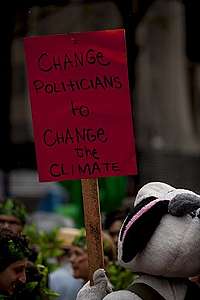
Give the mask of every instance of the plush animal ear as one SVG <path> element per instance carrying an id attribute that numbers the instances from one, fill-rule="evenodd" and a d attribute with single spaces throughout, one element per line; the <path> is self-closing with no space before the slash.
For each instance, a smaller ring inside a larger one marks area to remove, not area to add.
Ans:
<path id="1" fill-rule="evenodd" d="M 126 263 L 130 262 L 134 258 L 136 254 L 140 252 L 144 249 L 154 232 L 163 216 L 168 213 L 168 208 L 169 200 L 161 200 L 154 197 L 149 198 L 144 200 L 138 204 L 128 216 L 124 222 L 121 229 L 119 238 L 122 243 L 122 255 L 121 259 Z"/>

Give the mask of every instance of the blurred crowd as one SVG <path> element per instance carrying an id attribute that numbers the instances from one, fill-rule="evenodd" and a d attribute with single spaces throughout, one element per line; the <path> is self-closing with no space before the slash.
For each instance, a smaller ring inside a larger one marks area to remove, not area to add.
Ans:
<path id="1" fill-rule="evenodd" d="M 0 300 L 5 299 L 23 299 L 48 300 L 52 299 L 65 300 L 75 300 L 78 292 L 83 285 L 89 280 L 89 272 L 86 233 L 84 226 L 79 227 L 71 220 L 60 216 L 55 213 L 51 213 L 51 219 L 46 218 L 46 213 L 41 211 L 33 214 L 28 213 L 24 204 L 20 201 L 9 198 L 0 202 Z M 134 274 L 117 265 L 117 239 L 121 225 L 128 212 L 128 208 L 121 206 L 124 208 L 111 211 L 102 215 L 102 236 L 104 256 L 104 265 L 109 277 L 110 283 L 114 290 L 123 288 L 129 284 L 134 278 Z"/>

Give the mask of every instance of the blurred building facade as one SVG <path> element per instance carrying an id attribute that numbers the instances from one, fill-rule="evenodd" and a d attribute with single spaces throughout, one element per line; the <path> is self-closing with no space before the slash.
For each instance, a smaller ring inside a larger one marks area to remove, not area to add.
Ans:
<path id="1" fill-rule="evenodd" d="M 151 180 L 168 182 L 170 184 L 194 189 L 200 191 L 198 179 L 199 175 L 200 155 L 200 129 L 199 118 L 200 108 L 198 104 L 199 79 L 198 62 L 192 62 L 186 51 L 187 34 L 186 21 L 188 8 L 184 1 L 165 0 L 147 1 L 127 1 L 123 3 L 119 1 L 88 1 L 72 0 L 62 2 L 58 4 L 48 1 L 31 2 L 26 5 L 22 3 L 21 7 L 16 7 L 9 19 L 14 21 L 10 26 L 10 40 L 6 42 L 11 44 L 11 73 L 1 81 L 2 89 L 6 82 L 6 93 L 1 96 L 3 101 L 10 102 L 3 105 L 4 114 L 0 123 L 0 130 L 2 149 L 1 167 L 2 171 L 0 193 L 25 194 L 23 178 L 29 178 L 29 197 L 37 198 L 41 190 L 47 185 L 38 183 L 35 156 L 31 115 L 28 95 L 24 60 L 23 37 L 29 35 L 40 35 L 119 28 L 125 27 L 127 35 L 129 70 L 129 74 L 133 112 L 133 122 L 135 130 L 138 166 L 139 170 L 138 176 L 129 176 L 129 194 L 134 194 L 136 189 L 143 184 Z M 191 77 L 191 62 L 195 67 L 195 76 Z M 7 150 L 10 158 L 5 162 L 5 158 Z M 9 123 L 5 117 L 6 110 L 9 115 Z M 9 69 L 9 59 L 6 65 L 3 69 Z M 6 51 L 5 44 L 1 56 Z M 9 133 L 9 138 L 5 137 L 5 132 Z M 18 182 L 21 173 L 22 183 Z M 7 25 L 2 23 L 2 28 Z M 9 7 L 6 11 L 9 15 Z M 0 76 L 5 77 L 5 73 Z"/>

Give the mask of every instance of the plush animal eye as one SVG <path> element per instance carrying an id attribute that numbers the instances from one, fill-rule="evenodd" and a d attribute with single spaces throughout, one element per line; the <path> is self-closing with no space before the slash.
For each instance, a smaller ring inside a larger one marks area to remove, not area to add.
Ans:
<path id="1" fill-rule="evenodd" d="M 193 218 L 196 216 L 196 211 L 193 211 L 188 214 Z"/>

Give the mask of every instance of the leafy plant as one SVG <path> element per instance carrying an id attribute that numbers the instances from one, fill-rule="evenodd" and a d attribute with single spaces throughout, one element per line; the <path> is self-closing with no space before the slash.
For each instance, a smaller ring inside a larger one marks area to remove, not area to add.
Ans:
<path id="1" fill-rule="evenodd" d="M 48 274 L 53 271 L 58 267 L 56 257 L 60 256 L 63 252 L 61 248 L 62 241 L 58 239 L 58 229 L 55 229 L 50 232 L 38 231 L 36 227 L 33 223 L 32 225 L 26 225 L 24 231 L 24 232 L 29 239 L 32 250 L 32 257 L 29 259 L 33 262 L 32 267 L 28 267 L 27 282 L 19 292 L 17 296 L 16 300 L 20 299 L 49 300 L 53 299 L 59 296 L 59 294 L 48 288 Z"/>
<path id="2" fill-rule="evenodd" d="M 7 300 L 11 297 L 5 295 L 0 295 L 0 300 Z"/>
<path id="3" fill-rule="evenodd" d="M 58 239 L 58 229 L 55 229 L 50 232 L 40 231 L 39 232 L 34 224 L 32 225 L 27 225 L 25 228 L 24 232 L 29 238 L 33 247 L 33 250 L 35 247 L 36 257 L 35 263 L 41 265 L 43 265 L 47 267 L 49 272 L 53 271 L 57 268 L 56 257 L 60 256 L 63 252 L 61 248 L 62 241 Z"/>
<path id="4" fill-rule="evenodd" d="M 110 281 L 113 286 L 113 290 L 118 290 L 125 289 L 134 281 L 137 276 L 137 275 L 130 271 L 120 266 L 115 262 L 110 262 L 107 268 L 106 269 L 108 277 Z"/>

